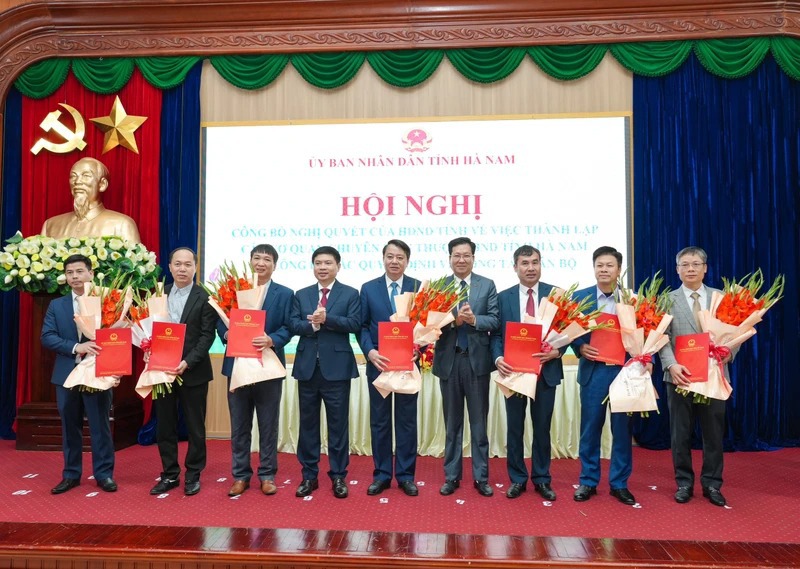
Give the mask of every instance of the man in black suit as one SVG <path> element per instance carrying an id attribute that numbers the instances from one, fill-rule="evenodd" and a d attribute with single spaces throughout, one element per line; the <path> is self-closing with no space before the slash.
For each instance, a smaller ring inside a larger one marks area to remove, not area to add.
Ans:
<path id="1" fill-rule="evenodd" d="M 62 387 L 79 360 L 89 354 L 97 355 L 100 349 L 95 343 L 79 336 L 74 316 L 79 312 L 77 298 L 84 294 L 84 283 L 93 281 L 91 260 L 82 255 L 72 255 L 64 261 L 64 273 L 72 293 L 51 302 L 47 310 L 41 332 L 41 345 L 57 353 L 51 381 L 55 385 L 58 411 L 61 418 L 64 465 L 61 482 L 51 490 L 51 494 L 61 494 L 79 485 L 82 471 L 82 434 L 84 413 L 88 420 L 91 440 L 93 475 L 99 487 L 106 492 L 115 492 L 118 484 L 112 479 L 115 460 L 113 441 L 110 428 L 109 412 L 112 404 L 112 389 L 91 394 L 76 388 L 69 389 Z"/>
<path id="2" fill-rule="evenodd" d="M 551 441 L 550 430 L 554 408 L 556 388 L 563 378 L 563 369 L 560 357 L 565 348 L 561 351 L 555 349 L 531 355 L 541 359 L 542 367 L 536 386 L 535 399 L 530 401 L 530 413 L 533 425 L 531 479 L 535 490 L 546 500 L 553 501 L 557 497 L 551 486 L 550 464 L 551 460 Z M 514 252 L 514 268 L 520 283 L 498 294 L 500 310 L 500 325 L 497 332 L 492 335 L 492 354 L 499 373 L 505 376 L 515 371 L 504 361 L 504 335 L 506 322 L 520 322 L 524 314 L 535 316 L 539 301 L 550 294 L 554 286 L 541 282 L 541 252 L 530 245 L 523 245 Z M 507 469 L 511 483 L 506 494 L 507 498 L 518 498 L 526 489 L 528 474 L 525 464 L 523 438 L 528 398 L 515 395 L 505 399 L 507 415 Z"/>
<path id="3" fill-rule="evenodd" d="M 462 443 L 465 399 L 469 417 L 471 441 L 473 484 L 481 496 L 492 497 L 493 491 L 488 482 L 488 453 L 489 447 L 487 430 L 490 374 L 495 369 L 491 355 L 489 334 L 499 327 L 499 313 L 497 292 L 493 281 L 472 272 L 476 245 L 468 237 L 460 237 L 449 241 L 448 248 L 453 275 L 446 282 L 455 282 L 457 289 L 468 290 L 468 299 L 460 303 L 456 310 L 456 321 L 450 326 L 445 328 L 435 346 L 433 373 L 439 378 L 446 432 L 444 469 L 445 482 L 440 489 L 441 495 L 450 495 L 459 487 L 462 476 Z"/>
<path id="4" fill-rule="evenodd" d="M 349 398 L 352 378 L 360 377 L 350 342 L 350 334 L 358 332 L 362 326 L 358 291 L 335 280 L 341 265 L 341 256 L 334 247 L 324 246 L 313 251 L 312 262 L 316 283 L 295 293 L 290 319 L 290 331 L 299 336 L 292 376 L 298 380 L 300 423 L 297 456 L 302 468 L 302 482 L 296 490 L 296 497 L 305 497 L 318 488 L 318 479 L 320 451 L 320 419 L 321 403 L 325 404 L 328 432 L 329 477 L 332 482 L 334 497 L 346 498 L 349 492 L 345 482 L 349 460 Z"/>
<path id="5" fill-rule="evenodd" d="M 168 297 L 168 308 L 171 322 L 187 324 L 182 360 L 173 373 L 182 379 L 182 384 L 173 383 L 172 391 L 157 398 L 153 401 L 157 416 L 157 439 L 162 468 L 160 480 L 149 492 L 153 495 L 162 494 L 179 485 L 180 467 L 178 461 L 178 403 L 181 407 L 188 432 L 188 448 L 185 461 L 185 479 L 184 492 L 187 496 L 197 494 L 200 490 L 200 475 L 206 464 L 206 443 L 205 420 L 208 383 L 214 378 L 208 351 L 214 342 L 217 313 L 208 302 L 208 294 L 194 282 L 198 258 L 192 249 L 181 246 L 170 253 L 169 268 L 174 281 L 164 289 Z"/>

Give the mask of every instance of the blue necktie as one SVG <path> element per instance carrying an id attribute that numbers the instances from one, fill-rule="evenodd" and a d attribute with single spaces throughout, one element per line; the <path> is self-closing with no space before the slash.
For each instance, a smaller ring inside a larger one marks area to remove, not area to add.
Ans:
<path id="1" fill-rule="evenodd" d="M 457 347 L 462 350 L 468 350 L 468 342 L 467 325 L 463 324 L 457 328 Z M 466 280 L 461 280 L 460 285 L 461 287 L 460 292 L 463 292 L 467 285 Z M 459 309 L 467 300 L 466 298 L 459 303 Z"/>
<path id="2" fill-rule="evenodd" d="M 391 290 L 390 295 L 390 300 L 393 313 L 396 312 L 396 307 L 395 298 L 398 294 L 399 285 L 395 282 L 392 282 L 390 286 Z"/>

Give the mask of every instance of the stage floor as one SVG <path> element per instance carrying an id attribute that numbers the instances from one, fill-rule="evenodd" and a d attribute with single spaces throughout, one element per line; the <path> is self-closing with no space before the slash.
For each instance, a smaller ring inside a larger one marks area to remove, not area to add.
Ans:
<path id="1" fill-rule="evenodd" d="M 685 506 L 674 503 L 670 452 L 634 449 L 634 470 L 629 487 L 640 503 L 625 507 L 610 496 L 604 479 L 597 496 L 582 504 L 572 501 L 573 484 L 577 484 L 579 462 L 567 459 L 552 461 L 553 486 L 559 498 L 550 504 L 530 490 L 514 501 L 504 497 L 508 482 L 503 458 L 490 460 L 490 480 L 496 495 L 482 498 L 471 486 L 469 460 L 464 461 L 465 482 L 453 496 L 443 497 L 437 492 L 442 480 L 441 459 L 419 457 L 417 471 L 420 496 L 408 498 L 395 486 L 374 498 L 365 494 L 372 477 L 371 457 L 352 456 L 349 478 L 349 499 L 335 500 L 325 475 L 311 500 L 294 497 L 300 470 L 294 455 L 279 455 L 278 494 L 264 497 L 255 486 L 236 499 L 226 496 L 230 483 L 229 441 L 209 441 L 209 458 L 199 495 L 186 497 L 179 488 L 157 498 L 148 493 L 158 474 L 160 464 L 156 447 L 134 447 L 118 452 L 115 478 L 121 488 L 114 494 L 102 493 L 85 475 L 81 485 L 60 497 L 48 492 L 60 479 L 61 453 L 14 451 L 13 442 L 1 441 L 0 446 L 0 492 L 4 496 L 0 528 L 0 563 L 24 551 L 27 559 L 50 559 L 66 552 L 74 559 L 92 552 L 107 561 L 140 559 L 141 563 L 210 555 L 224 567 L 255 565 L 362 566 L 368 557 L 374 567 L 378 557 L 392 565 L 425 566 L 425 558 L 440 567 L 469 560 L 473 566 L 519 565 L 521 561 L 543 566 L 604 566 L 739 567 L 800 565 L 800 526 L 796 523 L 798 502 L 794 490 L 800 470 L 800 448 L 770 452 L 726 454 L 724 491 L 730 506 L 717 508 L 698 495 Z M 85 474 L 91 471 L 89 454 L 84 455 Z M 602 461 L 604 475 L 609 461 Z"/>

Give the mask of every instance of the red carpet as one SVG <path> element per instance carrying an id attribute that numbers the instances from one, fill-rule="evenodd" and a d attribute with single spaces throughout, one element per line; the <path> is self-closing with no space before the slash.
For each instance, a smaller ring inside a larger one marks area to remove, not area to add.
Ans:
<path id="1" fill-rule="evenodd" d="M 202 478 L 202 491 L 194 497 L 185 497 L 180 487 L 162 499 L 148 494 L 161 468 L 156 447 L 133 447 L 117 453 L 116 479 L 121 489 L 115 494 L 101 493 L 92 480 L 83 479 L 81 486 L 58 497 L 48 492 L 59 480 L 62 464 L 61 453 L 15 451 L 13 441 L 0 441 L 0 486 L 2 521 L 164 525 L 397 531 L 427 533 L 488 534 L 682 540 L 800 543 L 796 489 L 800 468 L 800 448 L 771 452 L 726 454 L 724 493 L 730 505 L 726 508 L 715 507 L 697 494 L 688 505 L 675 504 L 670 453 L 634 448 L 634 471 L 629 487 L 641 504 L 633 507 L 624 506 L 609 496 L 607 482 L 602 481 L 596 497 L 580 505 L 572 500 L 573 484 L 577 483 L 580 463 L 576 460 L 553 460 L 552 472 L 558 500 L 548 506 L 531 490 L 512 501 L 503 496 L 507 483 L 504 459 L 491 459 L 490 480 L 496 491 L 494 498 L 480 497 L 467 479 L 453 496 L 441 497 L 437 491 L 442 481 L 442 460 L 426 457 L 418 459 L 417 482 L 421 485 L 419 498 L 409 498 L 394 486 L 376 498 L 365 495 L 372 473 L 372 457 L 351 456 L 349 499 L 334 499 L 326 476 L 310 501 L 293 496 L 299 480 L 299 467 L 294 454 L 280 454 L 279 493 L 267 498 L 254 487 L 235 500 L 226 496 L 230 483 L 228 441 L 209 441 L 209 464 Z M 84 454 L 84 473 L 91 473 L 90 454 Z M 608 461 L 602 461 L 603 477 L 607 474 Z M 695 467 L 699 467 L 699 453 L 695 455 Z M 463 471 L 470 472 L 468 460 Z M 327 469 L 323 456 L 322 472 Z"/>

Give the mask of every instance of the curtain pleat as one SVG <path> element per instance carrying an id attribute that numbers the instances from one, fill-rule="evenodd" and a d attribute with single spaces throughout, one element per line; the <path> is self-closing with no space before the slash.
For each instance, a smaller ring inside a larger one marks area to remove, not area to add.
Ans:
<path id="1" fill-rule="evenodd" d="M 382 80 L 391 85 L 403 88 L 412 87 L 425 81 L 436 71 L 444 56 L 444 52 L 440 50 L 400 50 L 396 51 L 370 52 L 366 56 L 368 64 Z"/>
<path id="2" fill-rule="evenodd" d="M 72 70 L 74 75 L 83 86 L 90 91 L 99 94 L 110 94 L 118 92 L 128 83 L 136 68 L 134 59 L 126 58 L 93 58 L 89 59 L 75 59 L 72 63 Z"/>
<path id="3" fill-rule="evenodd" d="M 525 57 L 526 48 L 476 48 L 474 49 L 447 50 L 447 57 L 456 70 L 469 80 L 480 83 L 491 83 L 504 79 L 514 72 Z"/>
<path id="4" fill-rule="evenodd" d="M 694 44 L 690 41 L 675 41 L 671 42 L 651 42 L 616 44 L 610 47 L 610 51 L 616 60 L 627 69 L 636 74 L 647 77 L 656 77 L 665 75 L 674 71 L 683 64 L 691 52 Z"/>
<path id="5" fill-rule="evenodd" d="M 249 90 L 254 90 L 262 88 L 273 82 L 283 71 L 289 61 L 289 54 L 267 54 L 265 55 L 246 55 L 216 56 L 209 59 L 212 65 L 218 73 L 230 83 L 239 88 Z"/>
<path id="6" fill-rule="evenodd" d="M 559 80 L 573 80 L 578 79 L 592 72 L 602 60 L 608 49 L 605 45 L 565 45 L 563 46 L 535 46 L 528 48 L 528 53 L 536 64 L 547 74 Z"/>
<path id="7" fill-rule="evenodd" d="M 334 52 L 332 53 L 323 53 L 293 54 L 290 59 L 293 66 L 307 82 L 321 89 L 333 89 L 343 86 L 355 77 L 365 60 L 365 54 L 361 52 Z"/>

